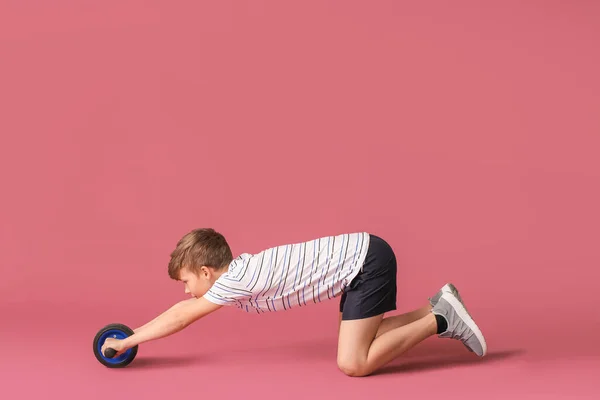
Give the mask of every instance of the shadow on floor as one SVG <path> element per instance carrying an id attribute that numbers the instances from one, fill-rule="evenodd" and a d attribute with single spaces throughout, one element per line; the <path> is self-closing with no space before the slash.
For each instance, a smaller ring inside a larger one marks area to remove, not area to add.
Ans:
<path id="1" fill-rule="evenodd" d="M 208 362 L 206 356 L 195 354 L 191 354 L 189 355 L 172 356 L 140 357 L 135 359 L 127 368 L 138 370 L 136 369 L 150 369 L 179 368 L 199 364 L 205 364 Z"/>
<path id="2" fill-rule="evenodd" d="M 214 353 L 210 354 L 200 353 L 185 355 L 148 356 L 136 358 L 129 368 L 134 369 L 151 369 L 178 368 L 196 365 L 202 365 L 219 363 L 254 364 L 259 356 L 262 362 L 331 362 L 334 366 L 336 362 L 337 351 L 335 338 L 291 343 L 286 345 L 256 346 L 234 349 L 221 353 L 215 358 Z M 485 357 L 481 358 L 467 351 L 461 344 L 448 341 L 431 341 L 412 349 L 372 375 L 403 373 L 411 373 L 429 370 L 451 368 L 479 364 L 489 364 L 521 356 L 527 352 L 523 349 L 513 349 L 490 351 Z"/>
<path id="3" fill-rule="evenodd" d="M 407 358 L 403 361 L 402 357 L 392 365 L 384 367 L 373 375 L 391 374 L 400 373 L 412 373 L 437 369 L 446 369 L 460 366 L 464 366 L 480 364 L 489 364 L 502 361 L 522 355 L 527 352 L 523 349 L 511 349 L 501 351 L 489 352 L 486 356 L 481 358 L 471 353 L 453 354 L 434 356 L 430 356 L 426 359 L 418 359 L 418 357 L 413 357 Z"/>

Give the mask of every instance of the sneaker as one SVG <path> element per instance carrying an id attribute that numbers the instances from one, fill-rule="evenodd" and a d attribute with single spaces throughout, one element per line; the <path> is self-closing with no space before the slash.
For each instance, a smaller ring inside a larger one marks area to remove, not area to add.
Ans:
<path id="1" fill-rule="evenodd" d="M 452 283 L 448 283 L 442 287 L 433 297 L 429 298 L 428 299 L 432 307 L 436 307 L 435 306 L 444 293 L 452 293 L 460 302 L 464 304 L 457 289 L 456 288 Z"/>
<path id="2" fill-rule="evenodd" d="M 466 310 L 464 306 L 453 293 L 445 292 L 438 300 L 432 311 L 433 314 L 442 316 L 447 322 L 447 330 L 437 335 L 441 338 L 448 338 L 460 340 L 470 351 L 482 358 L 487 352 L 487 345 L 484 336 L 479 328 Z"/>

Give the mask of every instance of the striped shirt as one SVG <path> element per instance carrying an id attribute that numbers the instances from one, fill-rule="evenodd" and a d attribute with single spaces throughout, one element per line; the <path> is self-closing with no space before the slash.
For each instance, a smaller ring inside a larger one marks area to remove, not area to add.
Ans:
<path id="1" fill-rule="evenodd" d="M 234 305 L 247 312 L 261 313 L 285 310 L 298 306 L 305 306 L 311 303 L 317 303 L 338 296 L 360 271 L 367 255 L 370 237 L 368 233 L 360 232 L 318 238 L 310 241 L 273 247 L 256 254 L 243 253 L 230 263 L 228 270 L 219 277 L 204 296 L 208 301 L 221 305 Z"/>

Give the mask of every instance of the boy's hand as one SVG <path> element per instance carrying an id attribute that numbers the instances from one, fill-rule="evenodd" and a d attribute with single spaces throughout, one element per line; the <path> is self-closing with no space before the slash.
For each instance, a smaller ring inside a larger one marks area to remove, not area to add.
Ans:
<path id="1" fill-rule="evenodd" d="M 107 338 L 104 343 L 101 349 L 102 356 L 103 354 L 104 356 L 106 348 L 111 348 L 117 351 L 116 355 L 113 357 L 116 357 L 122 354 L 128 350 L 122 340 L 117 339 L 113 338 Z"/>

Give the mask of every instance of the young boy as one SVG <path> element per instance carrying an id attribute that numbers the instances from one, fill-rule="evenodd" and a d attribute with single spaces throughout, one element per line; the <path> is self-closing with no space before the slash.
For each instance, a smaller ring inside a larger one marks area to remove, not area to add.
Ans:
<path id="1" fill-rule="evenodd" d="M 197 229 L 183 236 L 172 253 L 168 268 L 169 277 L 184 282 L 185 291 L 193 297 L 178 303 L 145 325 L 134 330 L 134 334 L 123 340 L 107 339 L 102 348 L 103 354 L 107 346 L 117 350 L 117 355 L 141 343 L 171 335 L 183 329 L 195 321 L 225 306 L 235 306 L 247 312 L 263 313 L 281 311 L 314 304 L 341 296 L 337 363 L 340 370 L 350 376 L 367 376 L 420 342 L 433 335 L 460 340 L 468 350 L 481 357 L 486 354 L 487 348 L 483 335 L 467 311 L 455 287 L 448 283 L 434 295 L 424 307 L 406 314 L 383 318 L 384 313 L 396 310 L 396 259 L 392 248 L 378 236 L 362 232 L 324 237 L 305 242 L 274 247 L 253 255 L 245 253 L 234 259 L 228 244 L 224 237 L 213 229 Z"/>

